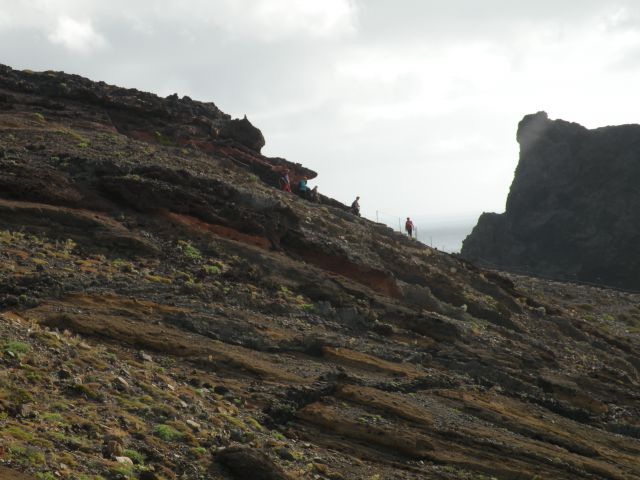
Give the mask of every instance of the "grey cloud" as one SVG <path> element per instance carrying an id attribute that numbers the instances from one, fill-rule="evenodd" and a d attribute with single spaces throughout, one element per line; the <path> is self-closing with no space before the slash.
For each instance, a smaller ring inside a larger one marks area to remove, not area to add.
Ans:
<path id="1" fill-rule="evenodd" d="M 441 37 L 447 40 L 466 38 L 473 36 L 488 36 L 492 38 L 503 33 L 511 34 L 520 29 L 529 28 L 533 25 L 548 22 L 563 22 L 576 24 L 585 20 L 628 5 L 629 0 L 616 0 L 604 3 L 600 0 L 541 0 L 534 2 L 525 2 L 509 0 L 451 0 L 447 1 L 429 0 L 404 0 L 400 2 L 390 2 L 386 0 L 367 0 L 359 3 L 359 25 L 364 35 L 369 38 L 387 41 L 396 38 L 419 41 L 420 39 Z"/>

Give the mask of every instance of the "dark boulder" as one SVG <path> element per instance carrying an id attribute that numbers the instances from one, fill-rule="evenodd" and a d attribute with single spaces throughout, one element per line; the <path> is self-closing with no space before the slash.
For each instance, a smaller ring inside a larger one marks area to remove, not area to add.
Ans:
<path id="1" fill-rule="evenodd" d="M 254 151 L 259 153 L 265 144 L 265 140 L 261 131 L 257 128 L 253 126 L 246 116 L 242 119 L 233 119 L 228 121 L 223 128 L 222 133 L 225 136 L 235 140 Z"/>
<path id="2" fill-rule="evenodd" d="M 253 480 L 291 480 L 291 477 L 284 472 L 281 468 L 274 463 L 263 453 L 255 449 L 243 447 L 231 447 L 218 452 L 215 456 L 216 460 L 230 471 L 234 479 Z"/>

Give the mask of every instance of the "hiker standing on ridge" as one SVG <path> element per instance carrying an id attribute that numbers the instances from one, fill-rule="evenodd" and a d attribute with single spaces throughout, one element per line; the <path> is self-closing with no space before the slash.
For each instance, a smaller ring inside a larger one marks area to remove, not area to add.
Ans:
<path id="1" fill-rule="evenodd" d="M 291 188 L 289 176 L 289 170 L 285 169 L 282 176 L 279 179 L 279 185 L 282 191 L 291 192 Z"/>
<path id="2" fill-rule="evenodd" d="M 405 224 L 405 229 L 407 233 L 409 238 L 413 238 L 412 235 L 414 229 L 414 225 L 410 218 L 411 217 L 407 217 Z"/>
<path id="3" fill-rule="evenodd" d="M 359 201 L 360 197 L 358 195 L 351 205 L 351 209 L 352 213 L 358 216 L 360 216 L 360 208 Z"/>

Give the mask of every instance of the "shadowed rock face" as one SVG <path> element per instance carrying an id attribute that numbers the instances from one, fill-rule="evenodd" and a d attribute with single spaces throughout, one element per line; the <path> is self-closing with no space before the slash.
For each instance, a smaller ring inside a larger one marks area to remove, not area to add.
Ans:
<path id="1" fill-rule="evenodd" d="M 59 73 L 18 72 L 0 67 L 0 465 L 0 479 L 23 473 L 25 478 L 262 479 L 546 479 L 623 480 L 640 477 L 640 308 L 640 295 L 498 274 L 427 247 L 388 228 L 348 213 L 345 206 L 324 196 L 318 204 L 276 189 L 274 178 L 283 167 L 300 176 L 308 170 L 287 160 L 259 155 L 261 137 L 245 119 L 232 122 L 214 106 L 172 96 L 166 99 Z M 534 152 L 549 120 L 540 116 L 531 129 L 522 129 L 521 142 Z M 527 205 L 513 196 L 515 207 Z"/>
<path id="2" fill-rule="evenodd" d="M 520 159 L 503 214 L 483 213 L 473 231 L 463 243 L 462 254 L 465 258 L 513 269 L 565 279 L 587 281 L 638 290 L 640 286 L 640 134 L 640 125 L 613 126 L 589 130 L 577 124 L 559 120 L 551 121 L 543 111 L 526 117 L 519 124 L 517 138 L 520 145 Z"/>

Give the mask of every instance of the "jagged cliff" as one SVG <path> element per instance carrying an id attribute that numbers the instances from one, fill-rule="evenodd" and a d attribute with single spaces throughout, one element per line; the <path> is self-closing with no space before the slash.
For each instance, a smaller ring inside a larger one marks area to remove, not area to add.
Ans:
<path id="1" fill-rule="evenodd" d="M 319 204 L 274 189 L 274 173 L 284 166 L 311 177 L 302 166 L 260 155 L 262 136 L 246 121 L 235 122 L 211 105 L 120 89 L 60 73 L 17 72 L 3 66 L 0 79 L 0 478 L 138 479 L 477 479 L 628 479 L 640 477 L 640 377 L 638 296 L 499 275 L 424 246 L 386 227 L 349 214 L 343 205 L 323 197 Z"/>
<path id="2" fill-rule="evenodd" d="M 613 126 L 589 130 L 577 124 L 558 120 L 550 120 L 544 111 L 525 117 L 519 124 L 517 138 L 520 145 L 520 159 L 503 214 L 486 213 L 481 216 L 476 227 L 463 243 L 462 255 L 471 260 L 563 279 L 584 281 L 640 290 L 640 228 L 637 221 L 640 213 L 640 125 Z"/>

